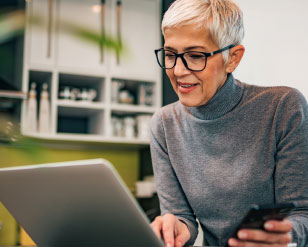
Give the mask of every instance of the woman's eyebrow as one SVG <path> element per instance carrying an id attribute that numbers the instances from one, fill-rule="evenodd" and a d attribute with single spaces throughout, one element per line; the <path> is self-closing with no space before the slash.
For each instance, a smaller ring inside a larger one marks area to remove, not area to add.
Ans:
<path id="1" fill-rule="evenodd" d="M 188 46 L 190 47 L 186 47 L 182 50 L 185 51 L 190 51 L 198 49 L 202 49 L 203 50 L 206 52 L 210 52 L 209 49 L 204 46 Z M 174 48 L 170 46 L 164 46 L 164 49 L 169 50 L 176 52 L 177 52 L 177 49 Z"/>
<path id="2" fill-rule="evenodd" d="M 207 52 L 209 52 L 209 49 L 207 47 L 203 46 L 190 46 L 185 48 L 184 47 L 184 51 L 189 51 L 199 49 L 201 49 Z"/>
<path id="3" fill-rule="evenodd" d="M 174 48 L 169 46 L 164 46 L 165 51 L 166 50 L 169 50 L 177 52 L 178 51 Z"/>

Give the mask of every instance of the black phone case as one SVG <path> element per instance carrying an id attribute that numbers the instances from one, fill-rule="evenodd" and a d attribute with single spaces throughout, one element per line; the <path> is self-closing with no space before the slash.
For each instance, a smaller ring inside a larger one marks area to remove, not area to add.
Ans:
<path id="1" fill-rule="evenodd" d="M 296 206 L 297 205 L 293 202 L 289 203 L 274 204 L 260 205 L 253 205 L 236 229 L 233 234 L 231 234 L 229 238 L 237 238 L 237 232 L 241 229 L 260 229 L 264 230 L 264 223 L 269 220 L 283 220 Z M 228 246 L 228 244 L 225 245 Z"/>

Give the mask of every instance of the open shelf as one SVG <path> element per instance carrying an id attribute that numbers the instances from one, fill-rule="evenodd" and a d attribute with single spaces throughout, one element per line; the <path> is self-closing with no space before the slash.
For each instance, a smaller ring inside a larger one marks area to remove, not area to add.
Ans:
<path id="1" fill-rule="evenodd" d="M 57 133 L 61 133 L 80 134 L 104 135 L 104 111 L 100 109 L 87 108 L 67 107 L 60 106 L 58 109 Z"/>
<path id="2" fill-rule="evenodd" d="M 60 73 L 58 80 L 59 84 L 58 87 L 58 99 L 64 99 L 79 102 L 79 101 L 88 102 L 104 102 L 104 84 L 105 79 L 101 77 L 70 74 L 66 74 Z"/>
<path id="3" fill-rule="evenodd" d="M 39 112 L 40 100 L 43 84 L 47 84 L 50 107 L 50 131 L 46 133 L 27 133 L 27 117 L 29 110 L 25 99 L 22 109 L 22 121 L 23 133 L 36 138 L 59 140 L 88 141 L 116 143 L 149 144 L 149 137 L 144 134 L 139 134 L 141 126 L 138 122 L 141 117 L 148 118 L 161 106 L 161 69 L 157 65 L 152 51 L 161 45 L 160 26 L 159 22 L 161 13 L 161 0 L 122 0 L 121 23 L 121 32 L 125 49 L 124 53 L 118 54 L 115 50 L 101 49 L 100 43 L 89 42 L 61 29 L 61 22 L 65 20 L 90 28 L 95 32 L 101 33 L 102 27 L 101 15 L 93 11 L 93 6 L 101 6 L 101 0 L 82 1 L 60 0 L 55 2 L 52 11 L 48 12 L 48 1 L 32 0 L 26 3 L 26 18 L 40 16 L 49 24 L 39 29 L 28 25 L 25 30 L 25 47 L 23 71 L 23 89 L 27 95 L 30 91 L 32 82 L 36 83 L 37 114 Z M 110 31 L 109 35 L 117 33 L 116 21 L 113 17 L 118 13 L 116 1 L 106 0 L 105 7 L 105 16 L 106 32 Z M 114 117 L 130 125 L 130 134 L 119 136 L 113 135 L 114 123 Z M 139 33 L 151 29 L 152 31 L 140 40 Z M 46 35 L 47 31 L 51 31 L 50 36 Z"/>

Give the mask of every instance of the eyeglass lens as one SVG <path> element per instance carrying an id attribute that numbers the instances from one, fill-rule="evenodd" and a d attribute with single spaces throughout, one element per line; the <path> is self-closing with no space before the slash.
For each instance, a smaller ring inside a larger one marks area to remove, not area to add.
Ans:
<path id="1" fill-rule="evenodd" d="M 207 60 L 205 55 L 199 52 L 187 52 L 179 55 L 171 51 L 165 50 L 161 49 L 163 50 L 159 50 L 157 54 L 160 66 L 166 69 L 170 69 L 174 67 L 177 61 L 177 57 L 181 56 L 180 57 L 187 68 L 191 70 L 202 70 L 204 69 L 206 64 L 206 60 Z M 185 62 L 183 60 L 184 58 Z"/>

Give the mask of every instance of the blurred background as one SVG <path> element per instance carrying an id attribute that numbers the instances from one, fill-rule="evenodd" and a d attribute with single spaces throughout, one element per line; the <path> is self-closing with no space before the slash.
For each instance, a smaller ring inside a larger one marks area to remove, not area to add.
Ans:
<path id="1" fill-rule="evenodd" d="M 157 65 L 153 50 L 162 46 L 163 40 L 160 30 L 161 16 L 173 1 L 167 0 L 0 0 L 0 167 L 4 167 L 104 157 L 113 164 L 150 219 L 159 214 L 158 200 L 153 183 L 153 174 L 149 146 L 149 122 L 152 114 L 162 106 L 174 102 L 177 98 L 166 76 Z M 308 50 L 308 22 L 307 18 L 308 2 L 304 0 L 249 1 L 239 0 L 237 2 L 243 10 L 246 33 L 243 43 L 247 49 L 242 62 L 235 73 L 235 77 L 245 82 L 264 85 L 285 85 L 298 88 L 308 99 L 308 85 L 305 78 Z M 31 244 L 30 239 L 1 203 L 0 208 L 0 245 Z"/>
<path id="2" fill-rule="evenodd" d="M 163 9 L 171 3 L 157 0 L 109 1 L 92 0 L 88 1 L 78 0 L 1 0 L 0 6 L 0 167 L 15 166 L 104 157 L 113 164 L 150 219 L 159 214 L 158 200 L 153 185 L 153 176 L 149 145 L 149 137 L 148 126 L 151 115 L 162 105 L 177 100 L 168 83 L 169 96 L 163 97 L 163 82 L 162 72 L 156 63 L 153 49 L 161 47 L 162 39 L 160 32 L 160 25 Z M 0 245 L 33 244 L 18 224 L 1 203 L 0 208 Z"/>

